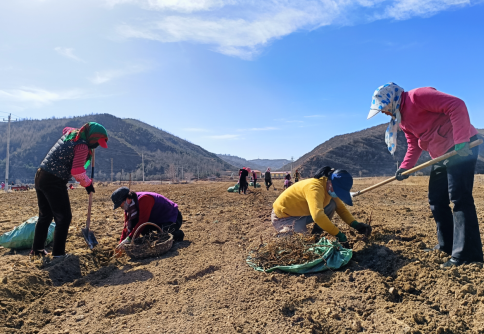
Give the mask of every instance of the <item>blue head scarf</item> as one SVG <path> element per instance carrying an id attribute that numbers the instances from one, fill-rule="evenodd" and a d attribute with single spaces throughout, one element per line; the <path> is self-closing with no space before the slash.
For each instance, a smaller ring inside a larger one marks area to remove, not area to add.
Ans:
<path id="1" fill-rule="evenodd" d="M 381 86 L 375 91 L 373 95 L 370 113 L 368 118 L 372 117 L 381 111 L 391 112 L 392 118 L 385 132 L 385 139 L 389 152 L 394 155 L 397 145 L 397 133 L 398 127 L 401 121 L 400 107 L 401 105 L 401 95 L 404 90 L 395 83 L 391 82 L 382 86 Z"/>

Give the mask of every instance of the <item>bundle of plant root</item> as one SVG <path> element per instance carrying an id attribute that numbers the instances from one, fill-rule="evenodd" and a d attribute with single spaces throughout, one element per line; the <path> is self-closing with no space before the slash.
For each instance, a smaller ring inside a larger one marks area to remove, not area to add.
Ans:
<path id="1" fill-rule="evenodd" d="M 267 269 L 277 266 L 284 266 L 300 264 L 312 261 L 318 258 L 320 256 L 309 250 L 317 240 L 315 235 L 294 233 L 292 235 L 276 238 L 264 244 L 261 236 L 261 243 L 258 248 L 251 252 L 252 261 L 260 267 Z"/>
<path id="2" fill-rule="evenodd" d="M 162 233 L 158 232 L 150 231 L 150 233 L 141 237 L 139 237 L 134 240 L 134 244 L 136 245 L 140 245 L 144 243 L 149 243 L 151 247 L 153 247 L 158 243 L 163 242 L 169 239 L 169 234 L 167 233 Z"/>

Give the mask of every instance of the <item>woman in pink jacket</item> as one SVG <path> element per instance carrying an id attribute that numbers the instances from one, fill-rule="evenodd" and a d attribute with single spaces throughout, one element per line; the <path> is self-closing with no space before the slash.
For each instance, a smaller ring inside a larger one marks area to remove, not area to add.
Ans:
<path id="1" fill-rule="evenodd" d="M 384 138 L 392 156 L 396 150 L 398 125 L 403 131 L 408 142 L 408 147 L 405 158 L 396 173 L 397 180 L 401 181 L 409 177 L 400 174 L 414 166 L 424 149 L 433 159 L 455 149 L 458 154 L 433 166 L 430 176 L 428 194 L 430 207 L 437 225 L 438 245 L 433 249 L 440 249 L 453 257 L 440 267 L 456 266 L 474 261 L 483 262 L 483 254 L 476 211 L 472 194 L 475 168 L 479 150 L 478 146 L 470 149 L 469 143 L 476 140 L 478 132 L 471 124 L 465 103 L 459 98 L 440 92 L 431 87 L 418 88 L 406 92 L 396 84 L 390 83 L 378 88 L 374 93 L 368 119 L 381 112 L 392 117 Z M 449 205 L 451 200 L 454 205 L 453 213 Z"/>

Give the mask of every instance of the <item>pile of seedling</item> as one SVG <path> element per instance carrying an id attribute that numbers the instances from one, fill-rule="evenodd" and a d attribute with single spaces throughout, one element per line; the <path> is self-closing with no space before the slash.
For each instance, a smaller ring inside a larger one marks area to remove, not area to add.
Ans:
<path id="1" fill-rule="evenodd" d="M 306 263 L 318 259 L 320 256 L 309 250 L 317 241 L 315 235 L 308 234 L 294 233 L 295 234 L 276 238 L 264 244 L 261 236 L 261 242 L 258 248 L 251 252 L 250 256 L 251 256 L 253 263 L 257 264 L 257 266 L 267 269 L 277 266 L 287 266 Z"/>
<path id="2" fill-rule="evenodd" d="M 146 243 L 147 243 L 152 247 L 154 247 L 157 243 L 161 243 L 168 240 L 169 238 L 169 234 L 167 233 L 162 233 L 151 231 L 150 233 L 141 237 L 134 239 L 134 244 L 136 245 L 140 245 Z"/>

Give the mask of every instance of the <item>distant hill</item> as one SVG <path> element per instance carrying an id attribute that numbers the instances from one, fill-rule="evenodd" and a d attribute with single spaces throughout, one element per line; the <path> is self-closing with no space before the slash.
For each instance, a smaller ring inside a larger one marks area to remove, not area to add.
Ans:
<path id="1" fill-rule="evenodd" d="M 384 133 L 388 124 L 383 124 L 360 131 L 352 133 L 336 136 L 321 144 L 294 162 L 294 168 L 298 168 L 303 177 L 309 177 L 313 175 L 318 168 L 327 165 L 336 168 L 343 168 L 349 171 L 354 176 L 394 176 L 398 164 L 402 162 L 407 149 L 407 143 L 403 132 L 399 132 L 397 148 L 394 158 L 389 154 L 384 139 Z M 484 149 L 481 148 L 481 151 L 476 169 L 476 173 L 484 173 Z M 419 159 L 418 164 L 422 163 L 431 159 L 428 153 L 424 151 Z M 283 170 L 290 170 L 290 163 L 280 169 Z M 430 168 L 421 171 L 425 174 L 429 174 Z M 481 139 L 484 134 L 484 130 L 479 130 Z"/>
<path id="2" fill-rule="evenodd" d="M 251 160 L 248 160 L 252 163 L 254 163 L 260 166 L 263 166 L 265 170 L 268 166 L 269 167 L 274 170 L 278 169 L 282 167 L 287 164 L 291 164 L 291 161 L 286 159 L 255 159 Z"/>
<path id="3" fill-rule="evenodd" d="M 72 118 L 33 120 L 24 120 L 11 123 L 10 164 L 10 181 L 32 182 L 38 166 L 49 150 L 61 136 L 64 126 L 79 127 L 90 121 L 98 122 L 106 127 L 109 136 L 108 149 L 96 148 L 96 179 L 101 180 L 109 180 L 111 171 L 111 157 L 113 161 L 114 180 L 122 179 L 127 180 L 131 171 L 133 180 L 142 180 L 142 174 L 141 164 L 143 152 L 145 167 L 145 180 L 167 178 L 171 178 L 175 175 L 180 177 L 183 169 L 184 177 L 197 175 L 197 167 L 201 177 L 214 175 L 224 170 L 235 170 L 235 168 L 215 155 L 198 146 L 162 130 L 134 119 L 121 119 L 109 114 L 99 114 Z M 0 123 L 0 180 L 5 174 L 6 142 L 7 123 Z"/>
<path id="4" fill-rule="evenodd" d="M 262 170 L 265 167 L 263 166 L 253 162 L 237 156 L 233 156 L 229 154 L 217 154 L 218 157 L 228 163 L 232 165 L 237 167 L 238 169 L 244 167 L 248 167 L 252 169 Z"/>
<path id="5" fill-rule="evenodd" d="M 227 162 L 239 168 L 244 167 L 248 167 L 252 169 L 256 169 L 264 171 L 269 167 L 275 170 L 280 168 L 286 164 L 292 161 L 285 159 L 258 159 L 246 160 L 246 159 L 228 154 L 217 154 L 218 157 Z"/>

